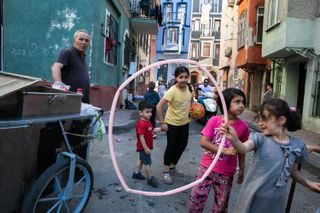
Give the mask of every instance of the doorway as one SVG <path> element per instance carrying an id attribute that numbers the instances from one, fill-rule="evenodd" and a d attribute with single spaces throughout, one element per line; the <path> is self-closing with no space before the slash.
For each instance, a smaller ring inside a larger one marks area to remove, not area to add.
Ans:
<path id="1" fill-rule="evenodd" d="M 197 84 L 199 81 L 199 76 L 198 72 L 192 71 L 194 72 L 191 72 L 190 84 L 191 83 L 193 85 Z"/>
<path id="2" fill-rule="evenodd" d="M 298 89 L 297 106 L 297 111 L 301 116 L 303 112 L 304 95 L 305 89 L 306 71 L 307 73 L 306 67 L 306 63 L 300 63 L 299 66 L 299 76 Z"/>

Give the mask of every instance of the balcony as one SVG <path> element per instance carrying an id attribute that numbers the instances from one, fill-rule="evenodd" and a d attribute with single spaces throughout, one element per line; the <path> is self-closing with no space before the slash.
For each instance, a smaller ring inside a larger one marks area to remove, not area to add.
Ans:
<path id="1" fill-rule="evenodd" d="M 158 27 L 161 23 L 161 19 L 162 15 L 159 7 L 156 0 L 132 0 L 131 3 L 131 7 L 130 14 L 131 12 L 130 24 L 132 28 L 136 34 L 145 34 L 156 35 L 158 31 Z"/>
<path id="2" fill-rule="evenodd" d="M 291 17 L 287 17 L 286 21 L 283 21 L 273 28 L 266 31 L 263 36 L 262 53 L 262 57 L 277 58 L 286 58 L 291 56 L 295 54 L 294 49 L 310 49 L 314 48 L 314 40 L 310 38 L 312 38 L 317 34 L 316 31 L 315 22 L 312 20 L 295 18 Z"/>
<path id="3" fill-rule="evenodd" d="M 166 44 L 162 46 L 161 50 L 165 52 L 172 53 L 180 53 L 181 49 L 181 45 L 177 44 Z"/>
<path id="4" fill-rule="evenodd" d="M 186 14 L 185 13 L 177 12 L 168 12 L 165 14 L 163 14 L 163 22 L 164 26 L 166 24 L 185 24 L 186 16 Z"/>
<path id="5" fill-rule="evenodd" d="M 205 37 L 203 38 L 210 37 L 215 37 L 216 32 L 212 29 L 203 29 L 200 31 L 192 31 L 191 34 L 191 38 L 195 39 L 199 39 Z"/>

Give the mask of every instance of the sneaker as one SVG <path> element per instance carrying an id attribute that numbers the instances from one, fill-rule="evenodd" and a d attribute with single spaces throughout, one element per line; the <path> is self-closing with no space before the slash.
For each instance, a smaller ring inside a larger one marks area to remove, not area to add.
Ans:
<path id="1" fill-rule="evenodd" d="M 169 172 L 164 172 L 163 175 L 163 180 L 165 184 L 167 184 L 171 185 L 173 182 L 173 181 Z"/>
<path id="2" fill-rule="evenodd" d="M 138 174 L 134 172 L 133 171 L 132 178 L 134 179 L 143 180 L 146 178 L 140 173 L 138 173 Z"/>
<path id="3" fill-rule="evenodd" d="M 157 180 L 154 176 L 152 176 L 148 179 L 147 184 L 155 188 L 157 188 L 159 186 L 159 182 Z"/>
<path id="4" fill-rule="evenodd" d="M 175 168 L 171 168 L 170 171 L 170 173 L 174 176 L 176 176 L 183 177 L 184 175 L 179 169 Z"/>
<path id="5" fill-rule="evenodd" d="M 153 139 L 156 139 L 157 135 L 155 134 L 153 134 Z"/>

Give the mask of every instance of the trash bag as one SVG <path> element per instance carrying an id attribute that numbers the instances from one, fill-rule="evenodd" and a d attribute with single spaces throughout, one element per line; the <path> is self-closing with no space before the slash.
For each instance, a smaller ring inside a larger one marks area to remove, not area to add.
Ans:
<path id="1" fill-rule="evenodd" d="M 137 108 L 132 102 L 127 99 L 125 101 L 125 108 L 131 110 L 136 110 Z"/>

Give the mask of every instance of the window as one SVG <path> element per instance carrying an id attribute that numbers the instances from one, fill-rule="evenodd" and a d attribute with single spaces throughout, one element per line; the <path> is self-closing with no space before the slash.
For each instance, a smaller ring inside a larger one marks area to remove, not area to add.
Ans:
<path id="1" fill-rule="evenodd" d="M 165 43 L 165 40 L 167 36 L 166 37 L 167 30 L 165 27 L 163 30 L 162 41 L 162 45 L 166 44 Z"/>
<path id="2" fill-rule="evenodd" d="M 216 20 L 218 19 L 214 20 L 214 31 L 219 32 L 220 32 L 221 26 L 221 20 Z"/>
<path id="3" fill-rule="evenodd" d="M 186 8 L 186 4 L 180 4 L 182 3 L 178 4 L 178 9 L 177 18 L 181 23 L 185 24 Z"/>
<path id="4" fill-rule="evenodd" d="M 202 42 L 202 57 L 211 57 L 211 42 Z"/>
<path id="5" fill-rule="evenodd" d="M 117 64 L 117 56 L 118 36 L 118 24 L 114 18 L 109 12 L 106 8 L 105 30 L 105 39 L 104 58 L 104 62 L 107 63 L 115 65 Z"/>
<path id="6" fill-rule="evenodd" d="M 263 24 L 264 8 L 262 7 L 258 7 L 257 10 L 257 14 L 256 31 L 256 41 L 257 43 L 261 43 L 262 42 L 263 28 Z"/>
<path id="7" fill-rule="evenodd" d="M 125 33 L 124 45 L 123 56 L 123 66 L 127 68 L 129 68 L 130 64 L 130 57 L 131 47 L 130 43 L 129 34 L 127 33 Z"/>
<path id="8" fill-rule="evenodd" d="M 219 8 L 219 0 L 200 0 L 200 5 L 206 4 L 210 4 L 210 12 L 213 13 L 211 12 L 215 13 L 219 13 L 221 12 Z M 199 9 L 197 10 L 201 9 L 201 7 L 200 9 L 198 5 L 198 7 Z M 201 10 L 200 12 L 202 12 Z"/>
<path id="9" fill-rule="evenodd" d="M 173 15 L 172 11 L 173 13 L 173 8 L 171 3 L 165 3 L 164 6 L 164 11 L 163 15 L 164 19 L 164 23 L 165 23 L 173 19 Z"/>
<path id="10" fill-rule="evenodd" d="M 212 24 L 212 18 L 210 18 L 209 21 L 209 28 L 210 30 L 214 28 Z"/>
<path id="11" fill-rule="evenodd" d="M 191 48 L 191 58 L 198 58 L 198 45 L 196 43 L 192 43 Z"/>
<path id="12" fill-rule="evenodd" d="M 212 2 L 213 6 L 211 9 L 211 12 L 218 13 L 222 12 L 219 10 L 219 0 L 210 0 L 214 2 Z"/>
<path id="13" fill-rule="evenodd" d="M 268 21 L 268 28 L 272 27 L 273 25 L 277 24 L 278 20 L 278 11 L 279 1 L 277 0 L 269 0 Z"/>
<path id="14" fill-rule="evenodd" d="M 246 11 L 244 11 L 240 17 L 239 25 L 238 38 L 238 48 L 242 47 L 243 45 L 244 47 L 245 41 L 246 33 L 245 35 L 246 29 Z"/>
<path id="15" fill-rule="evenodd" d="M 195 19 L 194 30 L 195 31 L 200 31 L 200 21 L 198 18 L 196 21 Z"/>
<path id="16" fill-rule="evenodd" d="M 200 2 L 198 1 L 193 1 L 193 12 L 199 12 L 200 10 Z"/>
<path id="17" fill-rule="evenodd" d="M 177 45 L 178 43 L 178 28 L 174 27 L 176 28 L 169 28 L 163 32 L 167 33 L 166 34 L 165 37 L 166 35 L 166 43 L 169 45 Z"/>
<path id="18" fill-rule="evenodd" d="M 215 57 L 214 58 L 219 60 L 220 56 L 220 44 L 216 44 L 215 47 Z"/>

